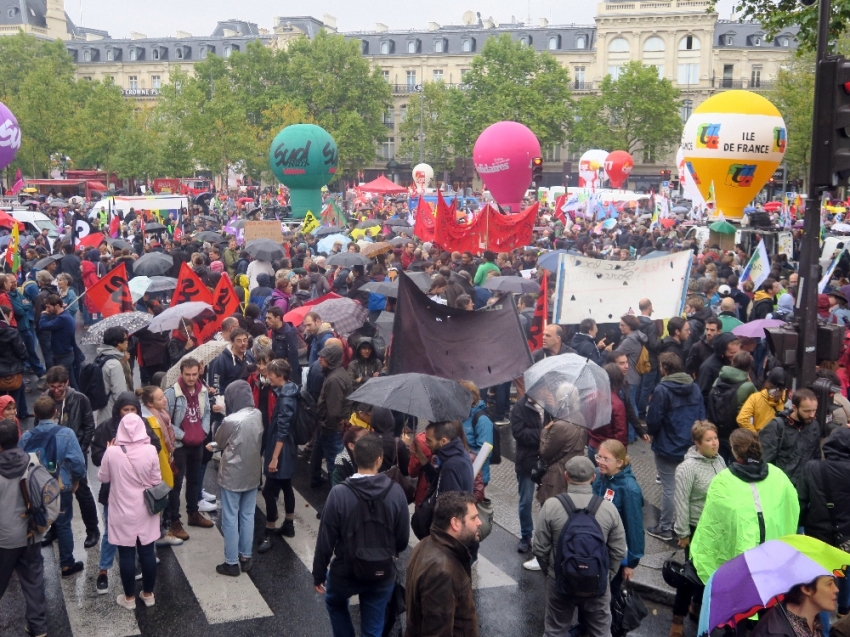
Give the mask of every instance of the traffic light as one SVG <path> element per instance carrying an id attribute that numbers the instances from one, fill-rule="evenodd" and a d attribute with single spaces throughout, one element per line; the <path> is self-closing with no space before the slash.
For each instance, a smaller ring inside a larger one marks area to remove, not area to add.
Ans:
<path id="1" fill-rule="evenodd" d="M 543 157 L 533 157 L 532 160 L 532 186 L 536 187 L 542 182 L 543 170 Z"/>
<path id="2" fill-rule="evenodd" d="M 662 181 L 669 181 L 671 176 L 671 171 L 669 170 L 660 170 L 659 173 Z"/>
<path id="3" fill-rule="evenodd" d="M 850 61 L 841 56 L 829 56 L 819 62 L 817 70 L 815 104 L 815 132 L 817 142 L 812 149 L 812 181 L 815 186 L 828 189 L 839 185 L 850 177 Z"/>

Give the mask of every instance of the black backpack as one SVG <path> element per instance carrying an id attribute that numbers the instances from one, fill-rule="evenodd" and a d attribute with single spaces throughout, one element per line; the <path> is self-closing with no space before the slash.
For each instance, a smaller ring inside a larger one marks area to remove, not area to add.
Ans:
<path id="1" fill-rule="evenodd" d="M 94 361 L 86 364 L 82 368 L 80 376 L 79 385 L 80 392 L 88 396 L 93 411 L 99 410 L 107 406 L 109 399 L 103 376 L 103 368 L 109 358 L 103 355 L 96 357 Z"/>
<path id="2" fill-rule="evenodd" d="M 746 381 L 742 381 L 738 383 L 730 383 L 719 379 L 709 392 L 706 411 L 708 420 L 717 426 L 720 438 L 726 439 L 738 428 L 737 419 L 738 414 L 737 391 Z"/>
<path id="3" fill-rule="evenodd" d="M 395 537 L 393 531 L 394 526 L 385 499 L 395 483 L 391 482 L 385 491 L 375 499 L 367 500 L 346 481 L 342 483 L 354 493 L 357 499 L 357 506 L 348 518 L 343 538 L 346 561 L 352 575 L 359 581 L 372 582 L 386 579 L 394 573 L 395 549 Z"/>
<path id="4" fill-rule="evenodd" d="M 555 568 L 556 585 L 562 595 L 586 599 L 604 596 L 607 589 L 610 561 L 606 539 L 595 516 L 602 502 L 602 498 L 594 495 L 585 509 L 577 509 L 569 495 L 561 494 L 556 497 L 568 513 L 568 520 L 562 530 L 556 547 Z"/>
<path id="5" fill-rule="evenodd" d="M 315 402 L 309 393 L 306 388 L 302 388 L 297 397 L 297 410 L 294 421 L 291 428 L 292 437 L 296 445 L 305 445 L 312 439 L 317 421 L 317 407 Z"/>
<path id="6" fill-rule="evenodd" d="M 494 422 L 493 427 L 493 448 L 490 455 L 490 465 L 495 465 L 500 464 L 502 459 L 501 452 L 501 442 L 499 432 Z M 482 411 L 478 411 L 472 418 L 471 424 L 474 432 L 477 426 L 478 421 L 482 414 Z"/>

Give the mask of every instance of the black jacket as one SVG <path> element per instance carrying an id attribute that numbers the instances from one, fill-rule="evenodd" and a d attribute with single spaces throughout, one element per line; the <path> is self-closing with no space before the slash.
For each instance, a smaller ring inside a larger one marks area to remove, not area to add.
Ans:
<path id="1" fill-rule="evenodd" d="M 516 450 L 515 469 L 518 474 L 528 476 L 537 463 L 539 457 L 540 435 L 544 426 L 552 418 L 544 411 L 543 420 L 535 408 L 529 404 L 529 395 L 525 395 L 515 403 L 511 409 L 509 417 L 511 428 L 516 444 Z"/>
<path id="2" fill-rule="evenodd" d="M 151 332 L 145 328 L 133 334 L 136 338 L 141 351 L 140 362 L 140 366 L 150 367 L 164 365 L 171 365 L 169 348 L 170 340 L 167 333 L 157 333 Z"/>
<path id="3" fill-rule="evenodd" d="M 28 357 L 27 349 L 23 342 L 17 329 L 12 327 L 3 321 L 0 321 L 0 377 L 13 376 L 24 371 L 24 363 Z"/>
<path id="4" fill-rule="evenodd" d="M 598 349 L 594 338 L 581 332 L 577 332 L 570 341 L 570 346 L 576 353 L 601 366 L 605 363 L 607 352 Z"/>
<path id="5" fill-rule="evenodd" d="M 773 464 L 782 470 L 795 486 L 799 492 L 803 478 L 803 471 L 808 461 L 821 459 L 820 439 L 820 427 L 816 419 L 804 426 L 799 426 L 790 419 L 790 412 L 784 411 L 777 414 L 759 433 L 759 438 L 762 448 L 762 457 L 764 462 Z"/>
<path id="6" fill-rule="evenodd" d="M 93 413 L 89 399 L 86 395 L 68 386 L 66 390 L 65 399 L 57 404 L 57 422 L 61 425 L 70 428 L 76 435 L 83 454 L 87 453 L 95 432 L 95 426 Z"/>
<path id="7" fill-rule="evenodd" d="M 290 377 L 293 382 L 300 387 L 302 376 L 301 366 L 299 361 L 298 350 L 298 339 L 296 329 L 288 323 L 285 323 L 279 330 L 270 330 L 269 335 L 272 341 L 272 349 L 276 358 L 281 358 L 285 359 L 289 362 L 291 369 L 291 373 Z"/>
<path id="8" fill-rule="evenodd" d="M 639 330 L 647 336 L 647 340 L 644 344 L 648 351 L 652 371 L 657 370 L 659 353 L 661 345 L 658 328 L 656 322 L 648 316 L 638 316 L 639 326 Z"/>
<path id="9" fill-rule="evenodd" d="M 705 330 L 705 320 L 714 316 L 709 307 L 704 308 L 688 317 L 688 321 L 691 331 L 688 339 L 683 346 L 686 356 L 692 346 L 703 337 Z M 683 364 L 686 362 L 683 359 Z"/>
<path id="10" fill-rule="evenodd" d="M 753 302 L 749 317 L 749 321 L 751 321 L 765 318 L 774 311 L 775 301 L 775 297 L 772 297 L 759 300 Z"/>
<path id="11" fill-rule="evenodd" d="M 532 355 L 533 363 L 536 363 L 550 356 L 563 354 L 570 353 L 577 353 L 573 349 L 562 342 L 560 349 L 557 354 L 550 353 L 547 349 L 541 348 L 533 352 Z"/>
<path id="12" fill-rule="evenodd" d="M 804 466 L 798 490 L 801 508 L 801 524 L 805 529 L 805 533 L 828 544 L 835 545 L 837 539 L 833 529 L 832 516 L 834 516 L 837 529 L 842 541 L 850 540 L 850 429 L 843 427 L 835 430 L 823 444 L 824 460 L 811 460 Z M 831 516 L 827 506 L 825 483 L 830 486 L 831 501 L 834 505 Z"/>
<path id="13" fill-rule="evenodd" d="M 399 485 L 392 483 L 389 477 L 383 474 L 377 476 L 351 477 L 331 489 L 324 507 L 315 550 L 312 570 L 314 585 L 319 585 L 325 582 L 328 577 L 328 568 L 330 564 L 330 576 L 336 581 L 354 581 L 351 565 L 346 562 L 344 537 L 347 529 L 347 525 L 358 505 L 358 495 L 365 500 L 375 500 L 387 492 L 382 501 L 388 509 L 395 541 L 394 551 L 398 554 L 407 549 L 410 533 L 410 518 L 406 496 Z M 387 578 L 395 577 L 395 572 L 389 572 Z"/>
<path id="14" fill-rule="evenodd" d="M 351 415 L 351 402 L 347 399 L 353 390 L 353 383 L 348 373 L 342 365 L 342 351 L 338 348 L 330 348 L 327 360 L 329 365 L 323 372 L 325 377 L 317 404 L 317 417 L 321 426 L 333 431 L 342 431 Z"/>
<path id="15" fill-rule="evenodd" d="M 666 336 L 661 342 L 659 350 L 659 356 L 664 353 L 668 353 L 669 352 L 677 355 L 684 366 L 685 362 L 685 356 L 683 344 L 678 341 L 671 336 Z"/>
<path id="16" fill-rule="evenodd" d="M 466 450 L 460 438 L 456 438 L 440 449 L 437 453 L 439 468 L 435 468 L 431 463 L 421 466 L 429 484 L 434 485 L 439 479 L 439 494 L 453 491 L 473 493 L 474 480 L 472 463 Z"/>
<path id="17" fill-rule="evenodd" d="M 689 374 L 694 375 L 698 374 L 700 367 L 714 352 L 711 344 L 706 342 L 705 338 L 702 338 L 693 345 L 688 352 L 687 361 L 683 361 L 685 364 L 685 371 Z"/>
<path id="18" fill-rule="evenodd" d="M 232 353 L 229 344 L 212 362 L 209 367 L 209 372 L 210 386 L 215 388 L 220 395 L 223 395 L 229 384 L 236 380 L 244 380 L 248 375 L 248 364 L 245 358 L 240 359 Z"/>
<path id="19" fill-rule="evenodd" d="M 169 339 L 167 346 L 167 351 L 170 365 L 173 366 L 177 364 L 183 356 L 187 355 L 197 347 L 197 343 L 190 349 L 186 349 L 186 341 L 175 337 Z"/>
<path id="20" fill-rule="evenodd" d="M 723 366 L 729 364 L 725 357 L 725 351 L 730 342 L 738 339 L 737 336 L 731 333 L 721 333 L 716 336 L 712 342 L 712 346 L 714 350 L 714 354 L 704 361 L 700 367 L 697 376 L 697 381 L 703 396 L 704 402 L 707 407 L 708 401 L 708 395 Z"/>

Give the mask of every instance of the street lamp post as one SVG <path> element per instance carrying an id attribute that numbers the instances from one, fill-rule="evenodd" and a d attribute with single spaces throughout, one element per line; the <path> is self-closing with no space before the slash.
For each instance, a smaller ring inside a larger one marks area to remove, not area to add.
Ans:
<path id="1" fill-rule="evenodd" d="M 424 163 L 424 92 L 420 90 L 420 121 L 419 144 L 419 163 Z"/>

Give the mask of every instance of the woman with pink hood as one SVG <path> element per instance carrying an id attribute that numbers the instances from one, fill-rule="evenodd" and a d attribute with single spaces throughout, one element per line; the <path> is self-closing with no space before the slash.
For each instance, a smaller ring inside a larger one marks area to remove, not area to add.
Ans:
<path id="1" fill-rule="evenodd" d="M 144 501 L 144 490 L 159 483 L 162 479 L 157 451 L 150 441 L 143 419 L 138 414 L 127 414 L 120 421 L 114 443 L 110 444 L 105 453 L 97 476 L 101 482 L 110 484 L 108 528 L 109 541 L 118 547 L 120 573 L 125 594 L 118 596 L 117 603 L 127 609 L 135 610 L 135 560 L 137 550 L 142 571 L 143 591 L 140 596 L 146 607 L 154 606 L 155 600 L 153 591 L 156 575 L 156 558 L 154 544 L 160 537 L 159 515 L 150 515 Z"/>

